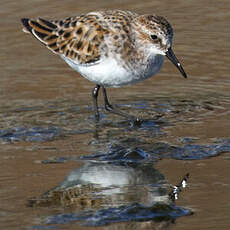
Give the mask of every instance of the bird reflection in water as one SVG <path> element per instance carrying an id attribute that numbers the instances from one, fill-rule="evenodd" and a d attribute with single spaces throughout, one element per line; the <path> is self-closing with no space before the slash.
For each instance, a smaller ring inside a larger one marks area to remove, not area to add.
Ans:
<path id="1" fill-rule="evenodd" d="M 140 164 L 132 163 L 125 163 L 121 164 L 115 163 L 91 161 L 87 161 L 83 166 L 72 171 L 60 185 L 42 195 L 41 199 L 31 199 L 29 203 L 32 206 L 55 206 L 59 205 L 66 208 L 66 213 L 50 216 L 46 218 L 46 224 L 68 223 L 75 221 L 84 221 L 86 225 L 104 225 L 116 222 L 139 221 L 152 221 L 160 223 L 163 227 L 169 225 L 162 222 L 172 223 L 178 217 L 191 214 L 189 210 L 174 205 L 175 198 L 172 194 L 178 196 L 175 192 L 175 186 L 171 192 L 169 192 L 169 186 L 166 181 L 163 174 L 154 168 L 153 163 L 144 163 Z M 178 185 L 178 194 L 181 190 L 182 186 Z M 180 182 L 185 184 L 187 177 Z M 71 206 L 71 213 L 68 211 Z"/>

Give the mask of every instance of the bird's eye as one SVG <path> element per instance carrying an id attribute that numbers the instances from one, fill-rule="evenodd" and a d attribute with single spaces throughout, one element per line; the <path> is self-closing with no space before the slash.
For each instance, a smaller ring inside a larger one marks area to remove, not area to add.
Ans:
<path id="1" fill-rule="evenodd" d="M 157 40 L 158 39 L 157 35 L 151 35 L 151 39 L 153 40 Z"/>

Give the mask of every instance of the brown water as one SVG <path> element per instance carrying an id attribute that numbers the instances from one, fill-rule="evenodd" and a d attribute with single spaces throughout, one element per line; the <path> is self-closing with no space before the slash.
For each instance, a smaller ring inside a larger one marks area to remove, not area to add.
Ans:
<path id="1" fill-rule="evenodd" d="M 99 151 L 105 153 L 111 144 L 127 147 L 137 146 L 139 140 L 142 147 L 148 150 L 153 149 L 156 143 L 166 143 L 172 146 L 184 146 L 183 138 L 191 138 L 191 143 L 201 146 L 215 144 L 230 138 L 230 81 L 229 74 L 230 52 L 229 37 L 230 4 L 228 0 L 216 1 L 209 0 L 197 1 L 168 0 L 162 1 L 104 1 L 100 0 L 88 1 L 46 1 L 42 0 L 32 1 L 25 0 L 17 1 L 1 1 L 0 39 L 1 43 L 0 62 L 1 75 L 0 82 L 0 130 L 9 136 L 19 132 L 12 129 L 23 129 L 24 134 L 16 137 L 18 141 L 10 141 L 1 137 L 0 164 L 0 229 L 86 229 L 74 221 L 63 224 L 45 224 L 44 218 L 71 211 L 65 207 L 48 205 L 28 207 L 28 200 L 39 197 L 62 182 L 71 171 L 82 166 L 83 162 L 72 160 L 79 156 L 85 156 Z M 130 128 L 130 124 L 121 117 L 104 113 L 104 117 L 98 125 L 93 122 L 90 92 L 93 85 L 71 69 L 60 59 L 47 50 L 34 39 L 21 31 L 20 18 L 31 17 L 62 18 L 102 8 L 127 9 L 143 13 L 156 13 L 167 17 L 175 29 L 174 51 L 183 64 L 189 78 L 185 81 L 172 64 L 166 61 L 161 72 L 153 78 L 133 86 L 108 90 L 112 102 L 119 105 L 126 111 L 148 119 L 159 117 L 164 125 L 148 125 L 138 128 Z M 173 157 L 167 157 L 157 162 L 154 167 L 171 184 L 176 184 L 188 171 L 190 174 L 189 187 L 182 191 L 176 205 L 193 211 L 193 215 L 178 218 L 175 223 L 163 222 L 159 224 L 150 221 L 134 222 L 123 222 L 99 227 L 105 229 L 229 229 L 230 197 L 229 163 L 230 155 L 229 148 L 216 156 L 193 160 L 178 160 Z M 56 136 L 39 141 L 39 135 L 28 134 L 26 130 L 36 127 L 42 128 L 53 127 L 61 130 L 51 130 Z M 126 190 L 126 196 L 110 201 L 111 206 L 118 203 L 124 204 L 133 199 Z M 60 163 L 63 156 L 68 158 L 64 163 Z M 106 207 L 99 203 L 97 208 Z M 79 204 L 76 209 L 83 209 Z"/>

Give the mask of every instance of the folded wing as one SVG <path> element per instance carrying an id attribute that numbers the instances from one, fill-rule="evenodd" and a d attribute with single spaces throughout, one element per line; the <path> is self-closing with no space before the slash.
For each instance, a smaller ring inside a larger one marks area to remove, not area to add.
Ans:
<path id="1" fill-rule="evenodd" d="M 103 47 L 100 47 L 101 41 L 103 38 L 103 34 L 107 32 L 98 24 L 95 18 L 91 18 L 91 20 L 84 20 L 84 15 L 79 17 L 75 17 L 62 20 L 56 20 L 50 21 L 40 18 L 34 20 L 26 18 L 21 19 L 24 26 L 23 31 L 29 33 L 29 32 L 49 49 L 55 53 L 60 55 L 64 55 L 65 57 L 70 59 L 77 64 L 93 64 L 97 63 L 100 59 L 101 55 L 100 50 Z"/>

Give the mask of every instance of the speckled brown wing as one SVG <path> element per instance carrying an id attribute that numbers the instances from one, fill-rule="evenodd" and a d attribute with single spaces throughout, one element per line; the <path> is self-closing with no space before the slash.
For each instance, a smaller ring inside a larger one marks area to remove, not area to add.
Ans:
<path id="1" fill-rule="evenodd" d="M 98 24 L 96 16 L 83 16 L 69 18 L 62 20 L 47 21 L 47 20 L 39 18 L 35 20 L 26 19 L 22 19 L 22 22 L 25 27 L 25 32 L 31 32 L 34 36 L 51 50 L 55 53 L 62 55 L 71 59 L 77 64 L 93 64 L 99 61 L 101 56 L 100 48 L 99 47 L 103 38 L 104 34 L 109 33 Z"/>
<path id="2" fill-rule="evenodd" d="M 57 45 L 58 33 L 58 27 L 54 24 L 46 20 L 39 18 L 35 20 L 33 20 L 26 18 L 24 18 L 21 20 L 24 26 L 23 30 L 24 32 L 33 34 L 35 38 L 36 38 L 42 43 L 47 46 L 47 48 L 51 49 L 54 53 L 59 53 L 59 49 Z"/>

